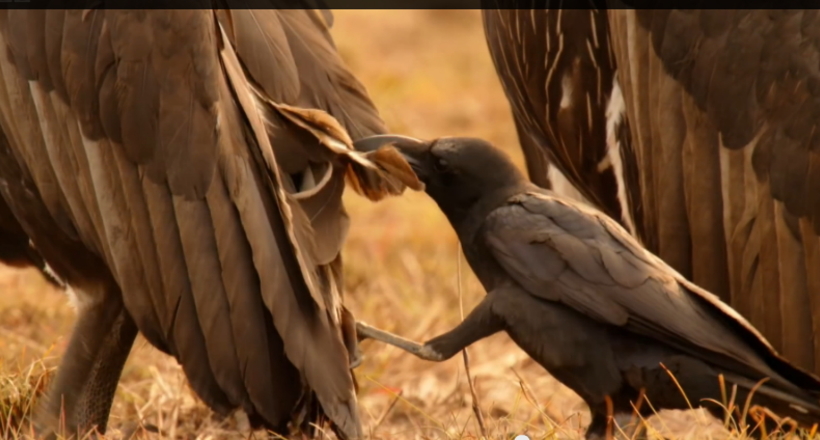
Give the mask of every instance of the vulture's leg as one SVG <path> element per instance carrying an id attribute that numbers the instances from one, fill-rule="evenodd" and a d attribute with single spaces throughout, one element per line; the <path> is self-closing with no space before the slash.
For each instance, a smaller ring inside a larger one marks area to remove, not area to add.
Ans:
<path id="1" fill-rule="evenodd" d="M 111 330 L 103 342 L 83 391 L 76 410 L 77 424 L 81 430 L 88 430 L 96 428 L 99 433 L 105 433 L 113 399 L 124 365 L 129 355 L 138 330 L 133 320 L 124 308 L 121 308 Z"/>
<path id="2" fill-rule="evenodd" d="M 493 313 L 492 308 L 494 296 L 490 294 L 474 309 L 470 313 L 460 324 L 450 331 L 428 341 L 422 345 L 418 343 L 379 329 L 370 326 L 361 322 L 357 323 L 357 331 L 361 339 L 371 338 L 397 347 L 425 360 L 434 361 L 442 361 L 450 358 L 471 344 L 504 329 L 504 321 Z"/>
<path id="3" fill-rule="evenodd" d="M 111 403 L 122 366 L 136 337 L 135 325 L 124 308 L 119 290 L 112 282 L 76 292 L 81 296 L 78 319 L 54 381 L 50 388 L 44 405 L 40 407 L 35 415 L 35 425 L 40 434 L 52 438 L 58 433 L 72 435 L 79 432 L 81 435 L 97 426 L 100 432 L 104 431 Z"/>

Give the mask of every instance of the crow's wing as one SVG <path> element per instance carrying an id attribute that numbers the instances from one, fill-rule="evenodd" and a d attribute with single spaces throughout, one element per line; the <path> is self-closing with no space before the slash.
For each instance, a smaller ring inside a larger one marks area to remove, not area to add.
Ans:
<path id="1" fill-rule="evenodd" d="M 313 10 L 180 10 L 172 11 L 52 10 L 0 12 L 0 37 L 8 55 L 0 61 L 0 124 L 9 141 L 14 170 L 28 178 L 46 211 L 63 235 L 102 259 L 121 288 L 128 311 L 148 340 L 177 357 L 196 392 L 218 412 L 239 406 L 273 426 L 282 427 L 314 392 L 322 408 L 347 437 L 361 435 L 342 321 L 340 251 L 348 223 L 340 200 L 346 178 L 371 199 L 402 191 L 403 183 L 385 170 L 410 170 L 393 149 L 365 155 L 353 152 L 346 128 L 354 137 L 383 132 L 384 126 L 362 87 L 347 71 L 333 48 L 324 17 Z M 26 200 L 5 194 L 14 212 L 26 214 Z M 48 238 L 31 223 L 22 225 L 31 237 Z M 403 173 L 402 180 L 416 186 L 412 174 Z"/>
<path id="2" fill-rule="evenodd" d="M 545 194 L 532 192 L 516 196 L 488 216 L 483 231 L 483 236 L 494 257 L 514 281 L 533 295 L 546 300 L 560 302 L 598 321 L 649 337 L 733 372 L 753 378 L 771 377 L 782 389 L 795 391 L 794 387 L 781 377 L 786 377 L 809 392 L 820 393 L 817 379 L 784 361 L 748 322 L 714 295 L 688 282 L 661 260 L 641 247 L 629 233 L 614 221 L 596 210 Z"/>

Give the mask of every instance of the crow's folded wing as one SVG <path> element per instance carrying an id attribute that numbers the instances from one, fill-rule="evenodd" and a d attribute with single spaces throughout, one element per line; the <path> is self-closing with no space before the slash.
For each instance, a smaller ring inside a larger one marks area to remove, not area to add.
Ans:
<path id="1" fill-rule="evenodd" d="M 755 377 L 770 377 L 782 387 L 792 389 L 791 385 L 778 376 L 783 376 L 813 392 L 820 392 L 814 378 L 784 361 L 749 323 L 715 296 L 688 282 L 661 260 L 641 247 L 631 235 L 614 221 L 596 210 L 541 193 L 528 193 L 515 197 L 488 217 L 483 230 L 484 238 L 496 260 L 514 281 L 533 295 L 551 301 L 560 302 L 598 321 L 649 337 L 732 371 Z"/>

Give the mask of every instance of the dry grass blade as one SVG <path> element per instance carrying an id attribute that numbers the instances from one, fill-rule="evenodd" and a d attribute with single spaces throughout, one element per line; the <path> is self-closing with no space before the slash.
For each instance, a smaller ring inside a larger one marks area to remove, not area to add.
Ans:
<path id="1" fill-rule="evenodd" d="M 375 431 L 381 426 L 384 421 L 388 416 L 396 405 L 396 404 L 402 396 L 403 392 L 404 391 L 400 391 L 391 401 L 387 408 L 383 411 L 374 424 L 372 430 Z"/>
<path id="2" fill-rule="evenodd" d="M 511 370 L 516 377 L 520 388 L 526 400 L 537 410 L 543 421 L 559 426 L 563 424 L 565 418 L 563 418 L 558 415 L 551 412 L 549 408 L 540 406 L 532 390 L 524 378 L 514 369 Z"/>
<path id="3" fill-rule="evenodd" d="M 686 402 L 689 409 L 694 409 L 694 408 L 684 390 L 675 376 L 662 362 L 660 365 L 673 381 L 681 394 L 684 398 Z"/>
<path id="4" fill-rule="evenodd" d="M 23 437 L 26 427 L 28 416 L 36 405 L 39 399 L 43 394 L 54 372 L 54 368 L 48 368 L 39 360 L 32 363 L 23 370 L 0 377 L 0 433 L 3 438 L 14 438 Z"/>
<path id="5" fill-rule="evenodd" d="M 741 426 L 740 424 L 741 431 L 746 432 L 752 432 L 758 428 L 764 429 L 763 433 L 764 437 L 768 437 L 765 431 L 765 425 L 761 422 L 757 423 L 757 426 L 749 428 L 746 422 L 750 413 L 752 399 L 756 392 L 763 384 L 769 380 L 769 378 L 763 378 L 754 385 L 750 391 L 744 404 L 743 410 L 740 417 Z"/>
<path id="6" fill-rule="evenodd" d="M 402 397 L 400 393 L 392 393 L 389 387 L 387 387 L 370 377 L 366 378 L 382 388 L 386 392 L 393 394 L 394 399 L 401 401 L 405 404 L 412 409 L 425 417 L 426 419 L 435 424 L 443 431 L 446 431 L 446 427 L 441 423 L 441 421 L 432 416 L 417 405 Z"/>
<path id="7" fill-rule="evenodd" d="M 463 363 L 465 368 L 465 372 L 471 395 L 472 405 L 471 405 L 483 439 L 489 438 L 484 418 L 480 408 L 479 399 L 471 373 L 468 352 L 468 347 L 462 350 Z M 457 291 L 458 291 L 461 320 L 464 320 L 463 292 L 461 280 L 461 275 L 463 252 L 459 244 L 457 258 Z"/>

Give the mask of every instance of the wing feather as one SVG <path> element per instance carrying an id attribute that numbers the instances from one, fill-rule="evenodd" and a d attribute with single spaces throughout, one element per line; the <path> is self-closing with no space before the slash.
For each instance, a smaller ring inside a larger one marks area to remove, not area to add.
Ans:
<path id="1" fill-rule="evenodd" d="M 220 173 L 221 177 L 211 188 L 207 195 L 208 204 L 213 221 L 214 231 L 224 285 L 232 327 L 231 331 L 234 339 L 239 369 L 252 405 L 244 408 L 250 414 L 258 413 L 274 427 L 286 424 L 290 413 L 301 393 L 300 379 L 298 373 L 284 355 L 281 339 L 272 327 L 271 317 L 259 295 L 260 281 L 254 266 L 250 242 L 252 235 L 242 227 L 240 215 L 224 180 L 225 173 Z M 228 119 L 224 125 L 223 138 L 231 145 L 230 139 L 243 134 L 234 132 L 234 128 L 241 125 Z"/>
<path id="2" fill-rule="evenodd" d="M 615 168 L 614 163 L 632 164 L 629 139 L 619 142 L 607 132 L 626 122 L 610 108 L 617 82 L 615 68 L 609 43 L 606 11 L 594 8 L 602 6 L 593 1 L 588 4 L 594 9 L 564 10 L 549 2 L 533 2 L 538 9 L 500 10 L 484 9 L 482 15 L 486 38 L 495 67 L 510 103 L 531 179 L 542 187 L 549 187 L 548 168 L 551 163 L 560 170 L 588 201 L 626 224 L 630 224 L 633 207 L 629 200 L 638 198 L 630 193 L 637 190 L 633 173 Z"/>
<path id="3" fill-rule="evenodd" d="M 293 210 L 284 191 L 275 157 L 262 121 L 256 109 L 253 95 L 239 67 L 239 63 L 229 46 L 225 46 L 221 54 L 230 84 L 250 125 L 253 137 L 258 144 L 257 154 L 263 167 L 264 177 L 254 178 L 255 170 L 242 163 L 226 164 L 233 165 L 231 183 L 237 185 L 230 189 L 246 229 L 255 230 L 257 239 L 251 243 L 255 264 L 260 275 L 263 300 L 273 315 L 274 323 L 284 342 L 285 352 L 290 360 L 304 375 L 308 384 L 315 390 L 325 412 L 350 437 L 359 437 L 358 417 L 352 379 L 347 367 L 349 360 L 339 334 L 331 330 L 330 315 L 318 312 L 328 307 L 319 291 L 316 276 L 306 262 L 293 225 Z M 265 203 L 259 185 L 272 193 L 273 203 Z"/>
<path id="4" fill-rule="evenodd" d="M 239 59 L 243 60 L 248 73 L 272 99 L 278 102 L 296 102 L 300 92 L 300 78 L 282 22 L 279 11 L 271 9 L 267 10 L 232 10 L 227 12 L 230 18 L 230 26 L 223 25 Z M 271 70 L 270 66 L 282 66 Z M 224 20 L 220 23 L 225 23 L 229 20 Z"/>
<path id="5" fill-rule="evenodd" d="M 611 36 L 626 100 L 627 111 L 642 175 L 667 167 L 651 158 L 655 151 L 670 151 L 685 158 L 682 188 L 673 180 L 643 187 L 643 204 L 647 210 L 646 221 L 657 222 L 644 242 L 688 278 L 716 293 L 748 318 L 789 358 L 815 371 L 820 354 L 814 329 L 819 316 L 812 309 L 810 273 L 796 267 L 816 267 L 815 253 L 797 251 L 812 249 L 820 228 L 808 231 L 796 226 L 802 217 L 820 225 L 818 182 L 816 120 L 820 113 L 820 37 L 816 29 L 820 21 L 816 11 L 690 10 L 637 11 L 610 10 Z M 647 128 L 655 123 L 656 114 L 644 112 L 644 102 L 651 102 L 659 86 L 673 82 L 683 96 L 681 101 L 661 101 L 667 112 L 682 111 L 686 118 L 683 130 L 671 133 L 662 120 L 657 127 L 665 137 L 646 136 Z M 687 201 L 686 212 L 670 214 L 658 201 L 679 198 L 681 193 Z M 665 236 L 678 239 L 689 246 L 664 247 Z"/>
<path id="6" fill-rule="evenodd" d="M 186 375 L 196 393 L 217 413 L 226 414 L 232 409 L 228 398 L 219 387 L 209 364 L 208 350 L 199 322 L 193 297 L 192 288 L 173 202 L 173 198 L 167 186 L 156 183 L 148 179 L 143 179 L 142 184 L 156 245 L 157 263 L 162 269 L 162 278 L 166 304 L 165 309 L 166 315 L 162 317 L 164 335 L 171 352 L 179 360 Z"/>
<path id="7" fill-rule="evenodd" d="M 74 283 L 117 282 L 128 310 L 149 342 L 177 358 L 196 393 L 219 414 L 242 406 L 254 420 L 284 434 L 292 421 L 306 429 L 326 414 L 343 438 L 361 437 L 350 358 L 356 349 L 350 314 L 343 309 L 340 252 L 349 221 L 340 200 L 346 180 L 371 200 L 402 192 L 405 187 L 422 188 L 409 166 L 392 147 L 364 154 L 353 151 L 351 138 L 385 131 L 384 126 L 362 86 L 347 72 L 330 39 L 328 18 L 311 11 L 104 10 L 0 12 L 0 43 L 9 56 L 0 61 L 0 126 L 10 142 L 0 153 L 0 176 L 22 176 L 0 190 L 23 229 Z M 63 253 L 70 251 L 84 257 L 77 262 Z"/>
<path id="8" fill-rule="evenodd" d="M 599 321 L 626 329 L 677 347 L 693 355 L 739 373 L 771 378 L 783 390 L 800 392 L 785 377 L 817 396 L 816 378 L 784 361 L 763 336 L 742 317 L 712 294 L 687 281 L 662 260 L 646 251 L 625 229 L 600 212 L 541 193 L 528 193 L 511 199 L 509 203 L 490 214 L 484 228 L 484 236 L 492 254 L 511 277 L 532 295 L 551 301 L 560 302 Z M 570 222 L 584 225 L 585 234 L 579 235 L 563 228 Z M 600 258 L 588 258 L 597 254 Z"/>
<path id="9" fill-rule="evenodd" d="M 246 402 L 248 398 L 239 366 L 232 329 L 229 303 L 223 283 L 222 273 L 210 210 L 206 200 L 187 201 L 183 196 L 173 196 L 174 209 L 191 286 L 196 313 L 203 334 L 211 369 L 217 383 L 233 404 L 247 406 Z"/>

